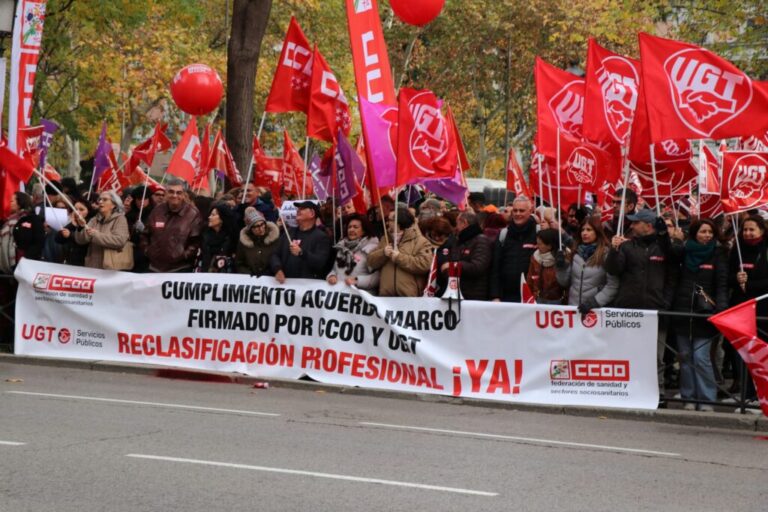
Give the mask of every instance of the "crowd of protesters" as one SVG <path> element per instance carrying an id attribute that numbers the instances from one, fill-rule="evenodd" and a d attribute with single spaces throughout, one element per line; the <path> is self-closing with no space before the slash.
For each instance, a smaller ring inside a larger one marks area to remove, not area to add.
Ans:
<path id="1" fill-rule="evenodd" d="M 628 189 L 623 204 L 619 190 L 610 221 L 601 222 L 601 212 L 573 204 L 566 212 L 534 204 L 531 199 L 519 196 L 500 208 L 485 204 L 482 194 L 470 194 L 469 207 L 462 211 L 437 198 L 423 198 L 411 206 L 385 197 L 363 215 L 351 204 L 340 206 L 335 213 L 330 202 L 296 201 L 295 225 L 285 225 L 268 190 L 250 184 L 214 198 L 197 196 L 177 177 L 165 181 L 163 186 L 136 187 L 121 194 L 107 191 L 89 196 L 72 179 L 13 195 L 9 216 L 0 229 L 0 272 L 10 275 L 21 258 L 132 272 L 215 272 L 273 276 L 280 285 L 293 279 L 323 279 L 333 286 L 354 286 L 380 296 L 421 297 L 431 286 L 432 294 L 441 297 L 447 288 L 451 272 L 460 275 L 460 290 L 464 300 L 522 302 L 523 280 L 537 303 L 574 305 L 582 315 L 602 307 L 712 314 L 768 292 L 768 247 L 766 246 L 766 223 L 757 211 L 744 213 L 735 225 L 718 220 L 685 217 L 682 211 L 668 211 L 659 216 Z M 726 375 L 734 379 L 730 392 L 736 392 L 742 369 L 739 357 L 727 342 L 722 345 L 716 331 L 703 317 L 660 318 L 657 356 L 661 389 L 676 377 L 662 370 L 669 366 L 670 355 L 679 362 L 679 390 L 686 409 L 697 409 L 694 402 L 716 402 Z M 46 224 L 41 206 L 71 207 L 69 222 L 57 231 Z M 768 316 L 768 304 L 758 303 L 758 316 Z M 713 410 L 711 404 L 698 404 L 699 410 Z M 743 390 L 754 400 L 754 388 Z"/>

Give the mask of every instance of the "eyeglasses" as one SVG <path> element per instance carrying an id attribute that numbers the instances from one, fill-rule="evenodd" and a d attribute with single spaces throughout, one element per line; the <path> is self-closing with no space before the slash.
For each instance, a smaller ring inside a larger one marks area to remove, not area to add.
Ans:
<path id="1" fill-rule="evenodd" d="M 167 190 L 167 195 L 183 195 L 184 193 L 184 191 L 180 191 L 170 190 L 168 192 Z"/>

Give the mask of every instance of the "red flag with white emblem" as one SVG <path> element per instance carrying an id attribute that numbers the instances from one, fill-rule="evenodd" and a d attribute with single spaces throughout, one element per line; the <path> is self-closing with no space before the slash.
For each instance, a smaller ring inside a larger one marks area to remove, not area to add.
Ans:
<path id="1" fill-rule="evenodd" d="M 192 183 L 200 166 L 201 146 L 197 128 L 196 117 L 192 116 L 179 144 L 174 153 L 168 166 L 167 173 L 185 180 L 188 184 Z"/>
<path id="2" fill-rule="evenodd" d="M 537 57 L 535 67 L 535 76 L 537 95 L 537 134 L 536 144 L 538 152 L 547 156 L 556 156 L 557 134 L 558 130 L 579 140 L 582 138 L 585 88 L 585 80 L 565 71 L 561 70 Z"/>
<path id="3" fill-rule="evenodd" d="M 655 100 L 647 102 L 652 141 L 657 142 L 667 139 L 721 139 L 751 135 L 768 129 L 768 89 L 755 82 L 731 63 L 708 50 L 690 44 L 639 33 L 639 39 L 642 68 L 642 78 L 647 95 Z"/>
<path id="4" fill-rule="evenodd" d="M 722 186 L 721 199 L 725 213 L 734 213 L 746 211 L 768 204 L 768 153 L 746 152 L 732 152 L 722 152 Z"/>
<path id="5" fill-rule="evenodd" d="M 594 142 L 608 142 L 622 146 L 628 139 L 638 103 L 640 78 L 640 61 L 616 54 L 600 46 L 594 39 L 589 39 L 585 79 L 585 91 L 583 125 L 584 138 Z"/>
<path id="6" fill-rule="evenodd" d="M 336 138 L 337 131 L 341 130 L 344 136 L 348 136 L 351 128 L 351 120 L 348 102 L 335 76 L 316 46 L 313 59 L 311 89 L 307 122 L 307 136 L 331 142 Z"/>
<path id="7" fill-rule="evenodd" d="M 517 197 L 524 196 L 532 200 L 532 195 L 523 175 L 523 173 L 518 161 L 515 149 L 510 147 L 507 164 L 507 179 L 506 190 L 514 192 Z"/>
<path id="8" fill-rule="evenodd" d="M 301 28 L 295 18 L 291 18 L 282 48 L 268 98 L 265 107 L 265 112 L 287 112 L 298 111 L 307 113 L 309 104 L 312 73 L 312 53 L 310 45 Z"/>
<path id="9" fill-rule="evenodd" d="M 399 94 L 398 149 L 396 186 L 416 183 L 420 181 L 454 177 L 458 160 L 457 142 L 450 125 L 442 115 L 437 97 L 430 90 L 419 90 L 408 88 L 401 88 Z"/>

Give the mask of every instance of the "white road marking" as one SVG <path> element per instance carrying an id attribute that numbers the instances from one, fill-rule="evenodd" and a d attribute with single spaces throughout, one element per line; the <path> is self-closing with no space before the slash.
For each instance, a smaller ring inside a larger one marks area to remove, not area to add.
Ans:
<path id="1" fill-rule="evenodd" d="M 319 472 L 296 470 L 280 468 L 222 462 L 141 454 L 126 454 L 127 457 L 152 460 L 203 465 L 228 468 L 252 470 L 302 476 L 307 476 L 364 483 L 369 483 L 403 487 L 454 493 L 491 497 L 498 496 L 498 493 L 424 484 L 353 476 Z"/>
<path id="2" fill-rule="evenodd" d="M 23 442 L 1 441 L 0 441 L 0 445 L 13 446 L 22 446 L 27 444 Z"/>
<path id="3" fill-rule="evenodd" d="M 6 394 L 11 394 L 65 399 L 69 399 L 90 401 L 125 404 L 172 408 L 211 412 L 219 412 L 261 416 L 276 417 L 281 414 L 253 411 L 204 407 L 191 405 L 175 404 L 128 400 L 94 397 L 30 392 L 18 391 L 6 391 Z"/>
<path id="4" fill-rule="evenodd" d="M 441 433 L 484 438 L 508 440 L 537 444 L 585 448 L 650 455 L 672 457 L 679 457 L 681 454 L 675 453 L 648 450 L 602 445 L 590 444 L 543 439 L 493 434 L 442 429 L 412 426 L 387 424 L 370 422 L 360 422 L 361 425 L 403 430 L 419 431 Z"/>

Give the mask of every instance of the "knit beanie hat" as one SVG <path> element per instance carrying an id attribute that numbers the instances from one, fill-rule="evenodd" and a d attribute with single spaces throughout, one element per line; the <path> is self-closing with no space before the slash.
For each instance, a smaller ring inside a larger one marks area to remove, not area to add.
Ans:
<path id="1" fill-rule="evenodd" d="M 244 215 L 244 221 L 247 228 L 249 229 L 258 222 L 266 222 L 264 215 L 253 207 L 248 206 L 245 210 Z"/>

